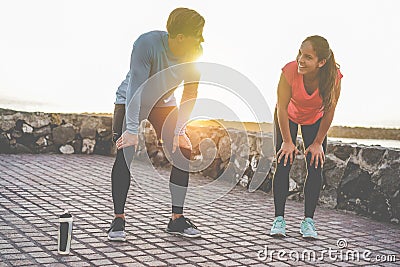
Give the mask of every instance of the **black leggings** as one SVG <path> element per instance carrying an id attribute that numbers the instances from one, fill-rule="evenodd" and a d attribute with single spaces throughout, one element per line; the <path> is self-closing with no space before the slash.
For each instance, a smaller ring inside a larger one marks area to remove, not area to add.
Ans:
<path id="1" fill-rule="evenodd" d="M 118 150 L 111 174 L 112 188 L 112 194 L 115 214 L 123 214 L 129 188 L 131 180 L 130 171 L 128 167 L 132 161 L 134 152 L 134 147 L 129 147 L 122 150 Z M 148 118 L 156 132 L 158 140 L 164 140 L 164 146 L 171 156 L 172 145 L 177 118 L 178 113 L 176 107 L 157 107 L 152 109 Z M 187 172 L 189 166 L 181 166 L 189 161 L 179 162 L 179 169 L 173 165 L 170 176 L 170 188 L 172 204 L 172 212 L 178 214 L 183 214 L 183 206 L 188 184 L 189 176 L 189 172 Z M 116 103 L 115 107 L 113 121 L 113 138 L 115 142 L 121 135 L 123 131 L 123 123 L 125 115 L 125 105 Z M 180 148 L 181 153 L 186 159 L 190 159 L 191 150 Z M 168 116 L 168 123 L 164 124 Z M 128 159 L 128 161 L 125 160 L 125 155 Z M 176 159 L 172 156 L 175 162 Z"/>
<path id="2" fill-rule="evenodd" d="M 322 169 L 320 163 L 316 169 L 314 165 L 310 167 L 311 153 L 309 153 L 306 158 L 307 166 L 307 175 L 304 187 L 305 205 L 305 217 L 313 218 L 316 207 L 319 197 L 322 180 Z M 273 189 L 275 209 L 275 216 L 284 216 L 285 203 L 289 192 L 289 174 L 291 167 L 290 163 L 284 166 L 284 159 L 278 164 L 277 162 L 277 168 L 273 180 Z M 318 132 L 321 120 L 320 118 L 317 122 L 311 125 L 301 125 L 301 131 L 305 149 L 312 144 Z M 275 109 L 274 120 L 274 137 L 276 153 L 278 152 L 281 147 L 283 141 L 277 117 L 277 112 Z M 299 125 L 289 120 L 289 125 L 291 137 L 294 144 L 296 144 L 296 139 Z M 324 153 L 326 153 L 327 137 L 324 137 L 323 146 Z"/>

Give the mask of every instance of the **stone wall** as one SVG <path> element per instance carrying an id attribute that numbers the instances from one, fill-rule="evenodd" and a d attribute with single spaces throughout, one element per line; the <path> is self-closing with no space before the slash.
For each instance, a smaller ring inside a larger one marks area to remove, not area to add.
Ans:
<path id="1" fill-rule="evenodd" d="M 323 173 L 324 178 L 319 203 L 323 206 L 354 211 L 360 214 L 368 215 L 380 220 L 390 221 L 398 224 L 400 217 L 400 149 L 391 149 L 378 146 L 363 146 L 338 142 L 329 142 Z M 90 115 L 31 113 L 4 110 L 0 110 L 0 153 L 75 153 L 111 155 L 115 153 L 115 146 L 111 140 L 112 134 L 111 130 L 112 120 L 111 116 L 96 116 Z M 257 168 L 261 171 L 262 180 L 258 189 L 267 192 L 271 191 L 273 174 L 275 169 L 273 164 L 260 163 L 261 151 L 265 151 L 265 145 L 272 146 L 272 133 L 263 134 L 216 127 L 188 126 L 188 133 L 193 145 L 192 168 L 196 170 L 201 169 L 200 173 L 215 179 L 225 172 L 241 186 L 248 187 L 252 184 L 252 179 Z M 144 121 L 141 125 L 141 133 L 137 159 L 149 156 L 154 165 L 166 167 L 170 165 L 158 144 L 154 130 L 148 122 Z M 303 188 L 306 172 L 304 154 L 299 154 L 293 164 L 290 175 L 290 191 L 289 198 L 301 201 L 304 197 Z M 298 148 L 303 152 L 303 144 L 299 137 L 298 142 Z"/>
<path id="2" fill-rule="evenodd" d="M 0 153 L 59 153 L 68 154 L 77 153 L 90 154 L 94 153 L 98 154 L 107 155 L 113 154 L 114 148 L 111 140 L 112 136 L 112 120 L 111 116 L 100 116 L 72 114 L 40 113 L 19 112 L 0 109 Z"/>

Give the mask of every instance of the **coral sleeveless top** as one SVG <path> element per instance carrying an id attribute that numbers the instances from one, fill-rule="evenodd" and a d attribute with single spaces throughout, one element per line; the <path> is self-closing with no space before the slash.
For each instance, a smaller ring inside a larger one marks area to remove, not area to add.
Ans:
<path id="1" fill-rule="evenodd" d="M 318 121 L 322 117 L 324 113 L 322 107 L 323 102 L 319 92 L 318 87 L 310 96 L 307 92 L 304 86 L 303 75 L 298 73 L 298 65 L 296 61 L 292 61 L 284 66 L 282 69 L 284 75 L 287 81 L 291 87 L 291 91 L 292 95 L 288 107 L 288 116 L 290 120 L 298 124 L 303 125 L 311 125 Z M 338 82 L 343 76 L 338 68 Z"/>

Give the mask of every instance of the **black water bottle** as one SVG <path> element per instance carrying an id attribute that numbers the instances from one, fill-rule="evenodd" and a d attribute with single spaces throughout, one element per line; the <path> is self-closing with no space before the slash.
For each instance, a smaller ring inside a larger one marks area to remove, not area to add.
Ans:
<path id="1" fill-rule="evenodd" d="M 59 216 L 59 221 L 58 242 L 58 253 L 61 254 L 65 255 L 69 254 L 71 245 L 72 233 L 73 220 L 72 215 L 67 211 L 69 210 L 65 210 L 64 213 Z"/>

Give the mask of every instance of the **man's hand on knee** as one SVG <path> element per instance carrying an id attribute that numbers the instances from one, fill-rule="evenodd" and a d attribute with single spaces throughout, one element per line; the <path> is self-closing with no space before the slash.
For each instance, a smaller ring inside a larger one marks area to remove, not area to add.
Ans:
<path id="1" fill-rule="evenodd" d="M 126 131 L 121 135 L 121 137 L 116 141 L 116 145 L 118 150 L 125 148 L 125 147 L 134 146 L 136 150 L 138 143 L 138 135 L 136 134 L 132 134 Z"/>

